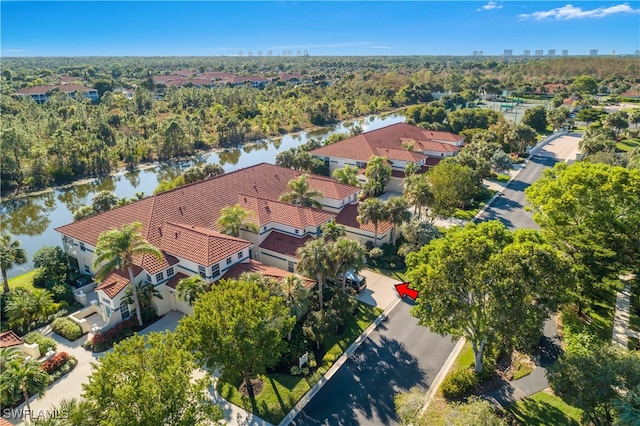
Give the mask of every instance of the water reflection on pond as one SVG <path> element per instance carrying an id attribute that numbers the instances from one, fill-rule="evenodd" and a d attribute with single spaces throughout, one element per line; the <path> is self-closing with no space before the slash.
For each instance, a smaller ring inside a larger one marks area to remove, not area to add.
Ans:
<path id="1" fill-rule="evenodd" d="M 187 168 L 194 164 L 211 163 L 219 163 L 228 172 L 263 162 L 274 163 L 276 154 L 281 151 L 298 146 L 313 138 L 322 140 L 334 133 L 347 132 L 356 124 L 365 131 L 372 130 L 405 121 L 405 117 L 397 113 L 383 116 L 371 116 L 350 122 L 341 123 L 332 128 L 284 136 L 278 139 L 266 140 L 226 149 L 219 152 L 201 154 L 193 158 L 176 160 L 144 169 L 96 179 L 78 185 L 56 189 L 55 191 L 7 201 L 2 203 L 0 210 L 0 226 L 2 230 L 8 232 L 21 241 L 21 246 L 26 250 L 29 260 L 41 246 L 61 244 L 61 236 L 53 229 L 73 221 L 72 212 L 85 205 L 90 204 L 94 195 L 101 191 L 112 191 L 119 197 L 133 198 L 137 192 L 151 195 L 160 182 L 177 177 Z M 17 266 L 7 271 L 10 277 L 32 269 L 33 265 L 30 261 L 26 264 Z"/>

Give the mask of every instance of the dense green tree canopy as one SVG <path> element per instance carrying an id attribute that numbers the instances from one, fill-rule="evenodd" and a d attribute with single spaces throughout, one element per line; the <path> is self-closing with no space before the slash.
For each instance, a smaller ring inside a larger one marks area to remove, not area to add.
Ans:
<path id="1" fill-rule="evenodd" d="M 194 306 L 193 314 L 182 319 L 176 331 L 188 349 L 195 351 L 197 363 L 211 369 L 218 368 L 225 377 L 232 381 L 242 379 L 251 393 L 252 386 L 250 379 L 276 364 L 285 347 L 284 338 L 295 323 L 295 316 L 291 315 L 290 309 L 281 297 L 273 296 L 269 290 L 250 280 L 221 280 L 215 287 L 200 296 Z"/>
<path id="2" fill-rule="evenodd" d="M 456 160 L 450 160 L 448 159 L 441 162 L 428 172 L 428 179 L 430 184 L 434 199 L 432 210 L 436 215 L 445 216 L 449 216 L 453 214 L 457 208 L 462 208 L 480 191 L 480 184 L 477 177 L 471 168 L 463 165 L 457 164 Z"/>
<path id="3" fill-rule="evenodd" d="M 573 259 L 573 268 L 578 277 L 579 287 L 573 290 L 578 302 L 590 293 L 607 276 L 616 276 L 620 270 L 637 270 L 640 266 L 640 170 L 585 162 L 578 162 L 571 165 L 559 162 L 554 168 L 544 172 L 543 177 L 526 190 L 526 195 L 534 210 L 534 220 L 539 224 L 547 238 Z"/>
<path id="4" fill-rule="evenodd" d="M 465 337 L 470 341 L 476 357 L 475 367 L 477 372 L 482 372 L 484 351 L 487 345 L 497 345 L 502 348 L 518 347 L 524 349 L 539 338 L 543 322 L 555 310 L 559 295 L 565 285 L 568 269 L 564 260 L 557 251 L 543 240 L 536 232 L 525 230 L 510 233 L 498 220 L 449 229 L 444 238 L 435 239 L 416 253 L 407 255 L 408 275 L 420 295 L 411 311 L 421 325 L 430 327 L 435 332 L 456 337 Z"/>
<path id="5" fill-rule="evenodd" d="M 208 421 L 216 421 L 222 418 L 221 409 L 207 395 L 208 389 L 212 384 L 209 376 L 193 381 L 193 373 L 196 368 L 192 353 L 185 349 L 171 332 L 142 335 L 135 335 L 115 345 L 113 350 L 102 357 L 89 377 L 89 382 L 83 386 L 83 397 L 90 402 L 96 411 L 99 425 L 152 426 L 163 424 L 184 425 L 204 424 Z"/>

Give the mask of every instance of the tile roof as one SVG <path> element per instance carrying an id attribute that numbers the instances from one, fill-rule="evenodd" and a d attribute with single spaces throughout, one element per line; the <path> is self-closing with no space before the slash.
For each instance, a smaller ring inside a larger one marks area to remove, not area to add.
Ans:
<path id="1" fill-rule="evenodd" d="M 116 269 L 109 274 L 94 290 L 103 290 L 109 298 L 113 299 L 118 294 L 130 283 L 130 280 L 127 267 L 122 269 Z M 142 271 L 141 267 L 134 265 L 133 267 L 134 273 L 134 277 L 139 275 Z"/>
<path id="2" fill-rule="evenodd" d="M 354 228 L 363 230 L 374 233 L 374 226 L 371 222 L 361 225 L 357 220 L 358 212 L 357 205 L 346 205 L 342 210 L 336 217 L 336 222 L 343 225 Z M 393 225 L 389 222 L 384 222 L 378 223 L 378 235 L 383 234 L 390 230 Z"/>
<path id="3" fill-rule="evenodd" d="M 185 278 L 188 278 L 188 275 L 186 275 L 180 272 L 179 272 L 172 276 L 170 280 L 165 283 L 166 286 L 171 288 L 175 290 L 179 281 Z"/>
<path id="4" fill-rule="evenodd" d="M 251 247 L 253 243 L 242 239 L 230 236 L 205 228 L 189 225 L 174 223 L 165 223 L 161 228 L 160 248 L 167 253 L 171 253 L 181 258 L 187 259 L 200 265 L 209 266 L 233 255 L 247 248 Z"/>
<path id="5" fill-rule="evenodd" d="M 265 276 L 281 280 L 291 275 L 294 275 L 302 279 L 306 288 L 310 289 L 315 285 L 315 281 L 311 279 L 271 266 L 262 263 L 251 259 L 249 262 L 243 263 L 238 263 L 233 266 L 221 277 L 227 279 L 237 279 L 244 273 L 259 273 Z"/>
<path id="6" fill-rule="evenodd" d="M 333 157 L 349 159 L 365 162 L 373 155 L 386 156 L 389 160 L 410 161 L 416 162 L 426 156 L 420 152 L 409 151 L 402 146 L 404 142 L 414 142 L 414 151 L 456 152 L 461 148 L 451 144 L 460 143 L 464 138 L 456 134 L 425 129 L 405 123 L 398 123 L 383 128 L 363 133 L 336 143 L 310 151 L 312 155 Z"/>
<path id="7" fill-rule="evenodd" d="M 240 206 L 257 214 L 257 226 L 263 226 L 272 223 L 278 223 L 300 229 L 304 229 L 308 226 L 319 226 L 335 217 L 334 213 L 324 211 L 311 208 L 302 207 L 282 202 L 269 200 L 263 198 L 241 194 L 237 196 Z M 255 216 L 252 218 L 255 223 Z"/>
<path id="8" fill-rule="evenodd" d="M 287 235 L 277 231 L 272 231 L 266 239 L 260 244 L 260 248 L 282 254 L 291 257 L 297 258 L 296 251 L 298 248 L 303 246 L 309 241 L 313 239 L 312 237 L 308 235 L 302 238 Z"/>
<path id="9" fill-rule="evenodd" d="M 35 86 L 23 89 L 18 91 L 17 94 L 25 95 L 40 94 L 44 94 L 56 88 L 63 92 L 90 91 L 95 91 L 96 89 L 80 85 L 74 84 L 62 84 L 58 85 L 53 85 Z"/>
<path id="10" fill-rule="evenodd" d="M 0 333 L 0 348 L 5 348 L 20 345 L 25 342 L 16 334 L 10 330 L 5 332 Z"/>
<path id="11" fill-rule="evenodd" d="M 272 219 L 285 220 L 289 223 L 321 224 L 333 217 L 333 213 L 280 203 L 277 201 L 283 193 L 287 192 L 287 183 L 292 179 L 298 178 L 303 173 L 263 162 L 247 168 L 241 169 L 209 179 L 152 196 L 73 223 L 56 228 L 56 231 L 95 247 L 100 233 L 110 229 L 120 229 L 123 225 L 137 221 L 142 223 L 141 235 L 153 245 L 165 251 L 163 261 L 158 261 L 150 256 L 145 256 L 139 264 L 144 266 L 150 273 L 166 268 L 172 261 L 169 255 L 178 255 L 174 250 L 179 250 L 161 235 L 163 226 L 181 226 L 185 228 L 183 239 L 189 231 L 188 227 L 196 227 L 201 235 L 195 239 L 200 243 L 209 242 L 208 232 L 218 231 L 217 224 L 221 208 L 238 204 L 240 195 L 257 199 L 268 200 L 269 205 L 278 206 Z M 359 188 L 341 184 L 330 178 L 312 175 L 308 181 L 312 189 L 321 191 L 326 198 L 341 199 L 358 192 Z M 179 252 L 189 259 L 201 256 L 211 259 L 207 246 L 202 245 L 198 251 L 192 245 L 191 250 Z M 218 235 L 230 241 L 231 237 Z M 198 254 L 193 251 L 203 252 Z"/>

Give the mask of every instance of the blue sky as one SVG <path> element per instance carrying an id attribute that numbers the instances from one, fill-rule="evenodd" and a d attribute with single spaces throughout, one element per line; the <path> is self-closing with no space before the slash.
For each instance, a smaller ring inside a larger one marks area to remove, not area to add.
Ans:
<path id="1" fill-rule="evenodd" d="M 172 2 L 168 1 L 120 2 L 101 1 L 89 2 L 22 2 L 1 0 L 1 56 L 210 56 L 266 53 L 270 50 L 274 56 L 307 51 L 310 55 L 469 55 L 474 51 L 483 51 L 484 55 L 501 55 L 505 49 L 512 49 L 514 54 L 521 54 L 526 48 L 532 51 L 555 49 L 558 55 L 564 48 L 572 55 L 587 55 L 590 49 L 598 49 L 599 54 L 632 54 L 640 48 L 640 2 L 552 1 L 523 2 L 519 1 L 415 1 L 409 2 L 365 1 L 349 2 L 273 1 L 251 2 Z"/>

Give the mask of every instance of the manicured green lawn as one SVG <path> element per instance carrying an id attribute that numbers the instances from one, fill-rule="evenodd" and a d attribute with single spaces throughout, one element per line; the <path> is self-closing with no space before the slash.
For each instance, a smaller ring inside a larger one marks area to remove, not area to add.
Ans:
<path id="1" fill-rule="evenodd" d="M 475 364 L 475 356 L 470 342 L 466 341 L 460 353 L 455 362 L 451 371 L 464 369 L 473 368 Z"/>
<path id="2" fill-rule="evenodd" d="M 511 175 L 505 174 L 499 174 L 494 178 L 488 180 L 490 180 L 500 182 L 507 182 L 511 179 Z"/>
<path id="3" fill-rule="evenodd" d="M 404 268 L 397 270 L 390 270 L 381 268 L 377 268 L 369 266 L 367 268 L 377 273 L 405 282 L 409 279 L 406 274 L 407 270 L 406 265 Z"/>
<path id="4" fill-rule="evenodd" d="M 626 152 L 629 151 L 634 148 L 640 146 L 640 138 L 636 138 L 632 139 L 626 139 L 619 142 L 616 145 L 617 150 Z"/>
<path id="5" fill-rule="evenodd" d="M 233 384 L 219 380 L 217 387 L 218 391 L 223 398 L 249 411 L 273 424 L 278 424 L 291 409 L 322 376 L 331 366 L 335 361 L 374 320 L 383 310 L 358 302 L 358 314 L 347 323 L 343 332 L 340 336 L 332 336 L 325 341 L 324 345 L 327 350 L 322 360 L 318 360 L 318 371 L 307 377 L 303 377 L 278 374 L 259 375 L 264 384 L 262 392 L 253 399 L 247 397 L 241 394 Z"/>
<path id="6" fill-rule="evenodd" d="M 33 283 L 33 278 L 37 270 L 32 270 L 30 271 L 15 277 L 9 279 L 9 285 L 10 289 L 20 287 L 25 288 L 30 291 L 34 290 Z"/>
<path id="7" fill-rule="evenodd" d="M 523 400 L 517 402 L 507 407 L 507 411 L 514 415 L 520 425 L 533 426 L 538 425 L 542 426 L 553 425 L 580 425 L 581 410 L 567 404 L 560 398 L 545 392 L 539 392 Z"/>

